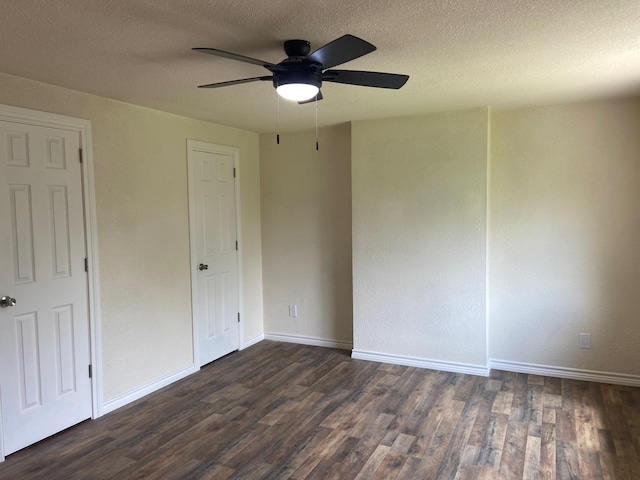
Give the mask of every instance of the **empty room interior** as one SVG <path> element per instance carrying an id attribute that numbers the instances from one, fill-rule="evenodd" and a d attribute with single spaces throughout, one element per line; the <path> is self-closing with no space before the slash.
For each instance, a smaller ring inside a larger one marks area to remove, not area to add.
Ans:
<path id="1" fill-rule="evenodd" d="M 2 4 L 0 20 L 0 478 L 378 478 L 382 479 L 639 478 L 640 460 L 640 3 L 633 0 L 502 1 L 302 2 L 105 0 L 101 2 L 24 0 Z M 321 88 L 300 103 L 281 98 L 280 86 L 299 76 Z"/>

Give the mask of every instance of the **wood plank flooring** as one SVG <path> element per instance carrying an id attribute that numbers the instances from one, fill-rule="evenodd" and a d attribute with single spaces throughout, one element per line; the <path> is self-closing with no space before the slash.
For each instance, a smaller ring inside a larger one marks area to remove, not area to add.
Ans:
<path id="1" fill-rule="evenodd" d="M 640 479 L 640 389 L 496 371 L 486 378 L 350 359 L 347 351 L 264 341 L 242 352 L 234 353 L 203 368 L 200 372 L 99 419 L 86 422 L 10 456 L 0 467 L 0 479 L 385 479 Z"/>

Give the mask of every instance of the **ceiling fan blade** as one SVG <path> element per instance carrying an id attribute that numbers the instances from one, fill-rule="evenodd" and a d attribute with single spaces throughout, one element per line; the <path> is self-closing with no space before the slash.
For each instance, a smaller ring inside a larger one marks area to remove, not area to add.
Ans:
<path id="1" fill-rule="evenodd" d="M 281 71 L 284 69 L 280 66 L 272 63 L 257 59 L 233 53 L 211 48 L 192 48 L 192 50 L 212 55 L 231 59 L 264 67 L 272 71 Z"/>
<path id="2" fill-rule="evenodd" d="M 355 59 L 372 52 L 376 50 L 375 46 L 357 37 L 347 34 L 321 47 L 309 55 L 306 59 L 321 64 L 324 69 L 330 68 Z"/>
<path id="3" fill-rule="evenodd" d="M 260 77 L 255 77 L 236 80 L 215 83 L 203 85 L 198 86 L 198 88 L 215 88 L 233 85 L 248 83 L 257 81 L 261 81 L 272 80 L 273 76 L 264 76 Z"/>
<path id="4" fill-rule="evenodd" d="M 365 71 L 337 70 L 328 70 L 322 74 L 323 81 L 381 88 L 400 89 L 409 79 L 408 75 L 385 73 Z"/>
<path id="5" fill-rule="evenodd" d="M 303 105 L 301 104 L 315 103 L 317 99 L 318 101 L 319 101 L 323 99 L 322 93 L 320 90 L 317 95 L 317 98 L 315 96 L 312 98 L 308 100 L 298 102 L 298 104 Z"/>

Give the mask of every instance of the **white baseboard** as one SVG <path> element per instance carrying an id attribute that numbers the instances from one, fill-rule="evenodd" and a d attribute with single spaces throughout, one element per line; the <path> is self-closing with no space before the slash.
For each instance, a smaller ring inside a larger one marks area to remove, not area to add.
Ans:
<path id="1" fill-rule="evenodd" d="M 594 382 L 640 387 L 640 376 L 625 374 L 595 371 L 571 368 L 507 361 L 491 359 L 489 363 L 491 370 L 502 370 L 511 372 L 531 374 L 561 378 Z"/>
<path id="2" fill-rule="evenodd" d="M 102 407 L 102 413 L 105 414 L 115 410 L 158 390 L 200 370 L 194 363 L 178 371 L 160 378 L 156 380 L 105 402 Z"/>
<path id="3" fill-rule="evenodd" d="M 291 343 L 332 348 L 347 350 L 352 350 L 352 343 L 335 340 L 326 339 L 322 339 L 314 337 L 273 333 L 264 333 L 264 339 L 268 340 Z"/>
<path id="4" fill-rule="evenodd" d="M 244 342 L 240 349 L 241 350 L 243 350 L 251 346 L 256 344 L 265 339 L 265 335 L 264 334 L 260 334 Z"/>
<path id="5" fill-rule="evenodd" d="M 400 355 L 360 350 L 352 350 L 352 358 L 371 361 L 422 368 L 451 372 L 468 374 L 487 377 L 489 373 L 489 369 L 485 366 L 455 362 L 452 362 Z"/>

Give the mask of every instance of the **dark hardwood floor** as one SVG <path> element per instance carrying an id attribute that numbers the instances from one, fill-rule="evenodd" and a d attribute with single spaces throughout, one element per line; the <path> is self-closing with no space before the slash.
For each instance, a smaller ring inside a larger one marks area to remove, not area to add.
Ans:
<path id="1" fill-rule="evenodd" d="M 242 352 L 234 353 L 203 368 L 200 372 L 99 419 L 86 422 L 10 456 L 0 467 L 0 479 L 293 479 L 640 479 L 640 389 L 496 371 L 486 378 L 354 360 L 344 351 L 264 341 Z"/>

